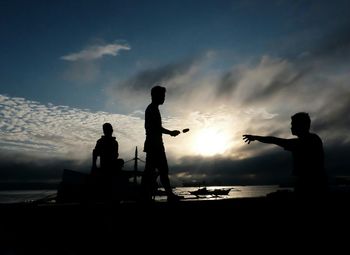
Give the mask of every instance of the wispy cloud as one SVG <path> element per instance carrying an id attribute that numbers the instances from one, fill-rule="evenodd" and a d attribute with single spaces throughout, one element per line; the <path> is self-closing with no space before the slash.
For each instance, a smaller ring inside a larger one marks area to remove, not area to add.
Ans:
<path id="1" fill-rule="evenodd" d="M 79 109 L 60 105 L 46 104 L 17 97 L 11 97 L 0 94 L 0 148 L 0 166 L 2 170 L 0 174 L 0 181 L 22 179 L 59 179 L 63 168 L 70 168 L 83 171 L 89 171 L 91 160 L 91 153 L 97 140 L 102 134 L 102 124 L 109 121 L 115 129 L 114 134 L 119 142 L 120 156 L 126 160 L 132 158 L 136 145 L 139 149 L 139 157 L 144 158 L 146 154 L 142 152 L 145 135 L 144 128 L 143 111 L 128 115 L 114 114 L 103 112 L 92 112 L 87 109 Z M 170 129 L 180 129 L 189 127 L 194 135 L 182 134 L 175 139 L 167 136 L 163 138 L 166 144 L 169 161 L 174 162 L 179 158 L 190 154 L 194 152 L 189 144 L 193 142 L 197 130 L 203 125 L 210 126 L 212 117 L 206 113 L 199 112 L 180 118 L 167 115 L 163 116 L 164 126 Z M 223 124 L 223 116 L 216 116 L 217 123 Z M 132 167 L 126 166 L 126 170 Z"/>
<path id="2" fill-rule="evenodd" d="M 106 44 L 104 43 L 97 43 L 88 46 L 84 49 L 78 52 L 69 54 L 61 57 L 60 59 L 68 62 L 66 69 L 63 74 L 63 78 L 66 80 L 71 81 L 79 85 L 84 84 L 90 84 L 95 81 L 100 77 L 101 69 L 101 61 L 96 61 L 106 56 L 117 56 L 121 50 L 131 50 L 131 47 L 126 43 L 115 42 L 115 43 Z"/>
<path id="3" fill-rule="evenodd" d="M 110 88 L 108 98 L 128 108 L 134 110 L 146 105 L 150 99 L 149 90 L 155 84 L 160 83 L 167 87 L 166 103 L 163 107 L 168 115 L 179 116 L 180 119 L 188 118 L 192 122 L 183 122 L 193 126 L 191 136 L 187 140 L 189 148 L 194 141 L 196 129 L 214 128 L 220 124 L 226 131 L 226 136 L 231 149 L 226 151 L 225 155 L 235 158 L 253 157 L 275 148 L 270 146 L 252 145 L 247 146 L 242 140 L 242 134 L 249 133 L 287 137 L 292 137 L 290 130 L 290 116 L 299 111 L 305 111 L 310 113 L 312 120 L 312 131 L 319 133 L 325 140 L 325 146 L 332 145 L 340 139 L 349 143 L 350 137 L 346 131 L 350 123 L 348 118 L 350 91 L 349 85 L 350 77 L 347 71 L 350 65 L 349 61 L 341 56 L 341 52 L 348 53 L 348 47 L 334 47 L 325 54 L 309 54 L 294 58 L 276 57 L 267 54 L 248 62 L 243 61 L 226 70 L 209 71 L 208 64 L 212 59 L 201 58 L 176 64 L 161 66 L 157 69 L 145 70 L 126 80 L 115 84 Z M 196 152 L 191 150 L 192 156 Z"/>
<path id="4" fill-rule="evenodd" d="M 107 89 L 107 96 L 110 102 L 117 102 L 119 107 L 133 110 L 140 110 L 140 106 L 144 108 L 150 98 L 150 89 L 156 85 L 161 85 L 167 87 L 167 105 L 171 105 L 173 100 L 175 100 L 179 106 L 181 104 L 178 99 L 183 99 L 183 95 L 196 96 L 190 91 L 195 90 L 197 91 L 204 87 L 203 84 L 199 84 L 202 79 L 198 78 L 201 75 L 199 67 L 205 65 L 207 57 L 203 56 L 198 56 L 194 57 L 190 57 L 180 61 L 168 64 L 155 68 L 143 70 L 126 80 L 119 80 L 109 85 Z M 207 76 L 203 74 L 206 84 L 208 81 Z M 193 101 L 193 97 L 192 99 L 188 101 Z"/>
<path id="5" fill-rule="evenodd" d="M 71 61 L 89 61 L 99 59 L 105 56 L 114 56 L 118 55 L 119 51 L 124 50 L 130 50 L 131 48 L 129 45 L 125 44 L 111 43 L 113 44 L 87 46 L 88 47 L 78 52 L 69 54 L 61 57 L 62 60 Z"/>
<path id="6" fill-rule="evenodd" d="M 120 142 L 121 154 L 125 154 L 130 155 L 136 146 L 140 146 L 143 142 L 143 123 L 140 118 L 125 115 L 106 113 L 108 112 L 96 112 L 63 106 L 58 106 L 50 104 L 45 105 L 22 98 L 0 95 L 0 116 L 1 120 L 0 127 L 0 142 L 2 150 L 17 152 L 22 152 L 31 155 L 39 156 L 42 158 L 59 158 L 79 161 L 90 157 L 93 146 L 102 133 L 102 124 L 109 121 L 115 128 L 115 135 Z"/>

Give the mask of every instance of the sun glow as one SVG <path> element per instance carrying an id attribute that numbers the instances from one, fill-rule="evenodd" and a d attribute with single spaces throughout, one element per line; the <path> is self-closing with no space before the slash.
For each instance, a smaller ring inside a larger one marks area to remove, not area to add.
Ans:
<path id="1" fill-rule="evenodd" d="M 197 133 L 195 137 L 194 142 L 193 150 L 194 150 L 196 154 L 199 154 L 203 156 L 211 156 L 219 154 L 223 154 L 229 147 L 230 138 L 229 137 L 224 131 L 218 129 L 210 128 L 205 128 Z"/>

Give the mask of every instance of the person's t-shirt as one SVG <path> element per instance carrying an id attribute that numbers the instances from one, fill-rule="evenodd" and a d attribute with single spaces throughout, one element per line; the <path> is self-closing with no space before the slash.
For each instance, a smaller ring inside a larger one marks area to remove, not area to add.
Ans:
<path id="1" fill-rule="evenodd" d="M 151 103 L 146 109 L 145 114 L 145 124 L 146 138 L 144 146 L 144 150 L 145 152 L 156 151 L 164 151 L 164 147 L 162 137 L 162 122 L 160 113 L 157 105 Z"/>
<path id="2" fill-rule="evenodd" d="M 289 139 L 286 142 L 284 149 L 292 152 L 294 166 L 293 170 L 293 174 L 298 177 L 312 178 L 324 175 L 324 154 L 322 141 L 317 134 L 310 133 L 306 136 L 301 138 Z"/>
<path id="3" fill-rule="evenodd" d="M 107 169 L 112 168 L 116 161 L 118 157 L 118 142 L 117 142 L 115 137 L 110 137 L 102 136 L 97 142 L 94 150 L 95 150 L 96 155 L 100 157 L 100 165 L 102 169 Z"/>

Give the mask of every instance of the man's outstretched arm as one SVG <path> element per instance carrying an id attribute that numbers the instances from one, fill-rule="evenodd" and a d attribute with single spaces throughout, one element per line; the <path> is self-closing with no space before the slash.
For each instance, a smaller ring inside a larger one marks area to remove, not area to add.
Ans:
<path id="1" fill-rule="evenodd" d="M 243 140 L 248 144 L 253 141 L 258 141 L 263 143 L 274 144 L 283 147 L 285 147 L 287 143 L 287 139 L 280 138 L 269 136 L 261 136 L 251 135 L 245 134 L 247 135 L 243 135 Z"/>

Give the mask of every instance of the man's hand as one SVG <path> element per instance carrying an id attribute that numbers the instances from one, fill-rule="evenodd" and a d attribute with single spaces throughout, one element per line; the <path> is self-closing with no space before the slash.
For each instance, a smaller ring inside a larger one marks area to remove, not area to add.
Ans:
<path id="1" fill-rule="evenodd" d="M 246 135 L 248 134 L 244 135 L 243 136 L 244 143 L 245 142 L 249 144 L 251 144 L 249 143 L 256 140 L 256 137 L 253 135 Z"/>
<path id="2" fill-rule="evenodd" d="M 175 137 L 176 136 L 180 134 L 180 131 L 178 130 L 174 130 L 170 132 L 170 135 Z"/>

